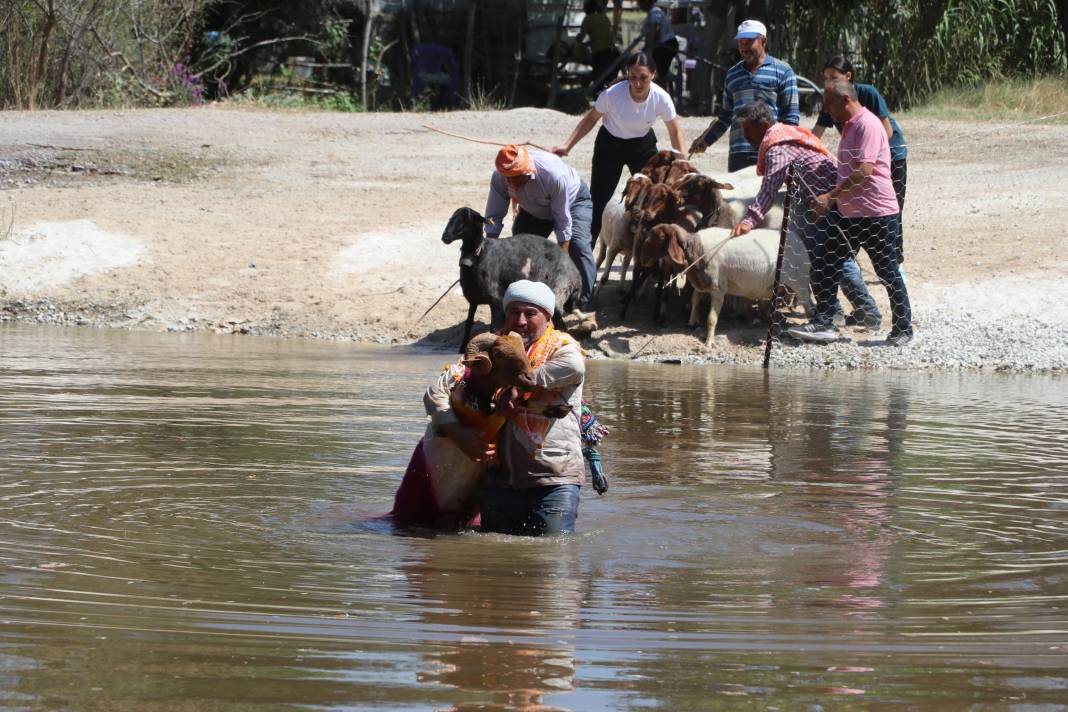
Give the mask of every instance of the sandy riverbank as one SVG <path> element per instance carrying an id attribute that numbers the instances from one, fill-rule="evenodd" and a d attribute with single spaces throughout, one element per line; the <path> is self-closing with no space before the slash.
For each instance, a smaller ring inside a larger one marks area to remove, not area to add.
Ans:
<path id="1" fill-rule="evenodd" d="M 423 123 L 470 135 L 551 145 L 564 139 L 577 118 L 547 110 L 525 109 L 494 113 L 404 114 L 273 113 L 211 106 L 193 109 L 116 112 L 7 112 L 0 120 L 0 319 L 161 330 L 208 330 L 289 337 L 335 338 L 447 348 L 457 343 L 467 306 L 457 288 L 420 323 L 418 317 L 457 276 L 456 247 L 440 243 L 441 230 L 453 209 L 465 204 L 482 209 L 494 149 L 426 132 Z M 1068 126 L 1012 127 L 917 121 L 901 121 L 910 141 L 909 189 L 905 223 L 908 276 L 919 340 L 904 351 L 875 346 L 882 333 L 849 332 L 851 344 L 776 348 L 776 364 L 821 367 L 983 368 L 1016 370 L 1068 368 L 1068 270 L 1058 256 L 1068 224 L 1062 206 Z M 681 305 L 661 329 L 649 322 L 649 309 L 640 304 L 625 324 L 618 323 L 619 291 L 612 282 L 599 302 L 599 329 L 584 343 L 592 355 L 699 361 L 758 364 L 765 325 L 724 319 L 716 345 L 709 349 L 687 328 Z M 725 165 L 725 146 L 717 145 L 698 161 L 702 170 L 719 174 Z M 579 145 L 569 160 L 588 178 L 592 138 Z M 688 137 L 707 124 L 705 119 L 683 119 Z"/>

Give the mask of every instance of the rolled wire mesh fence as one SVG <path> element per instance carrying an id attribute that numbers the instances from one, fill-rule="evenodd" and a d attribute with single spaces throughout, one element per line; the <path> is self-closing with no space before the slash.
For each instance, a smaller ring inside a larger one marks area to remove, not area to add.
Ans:
<path id="1" fill-rule="evenodd" d="M 780 243 L 772 299 L 772 314 L 764 360 L 765 367 L 774 362 L 774 349 L 813 346 L 832 348 L 834 344 L 854 341 L 867 346 L 905 347 L 913 339 L 912 312 L 902 264 L 904 260 L 901 215 L 904 198 L 904 165 L 876 166 L 874 174 L 863 177 L 833 201 L 825 197 L 842 178 L 833 183 L 825 164 L 820 171 L 816 160 L 790 162 L 780 229 Z M 851 167 L 859 165 L 860 161 L 840 151 L 838 157 Z M 895 182 L 892 174 L 896 167 L 901 179 Z"/>

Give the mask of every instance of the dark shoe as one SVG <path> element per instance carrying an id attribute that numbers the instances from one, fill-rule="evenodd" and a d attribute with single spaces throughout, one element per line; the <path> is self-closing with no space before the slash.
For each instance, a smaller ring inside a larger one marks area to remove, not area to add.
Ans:
<path id="1" fill-rule="evenodd" d="M 893 332 L 887 337 L 886 342 L 887 345 L 897 347 L 903 347 L 914 341 L 914 334 L 912 329 L 895 333 Z"/>
<path id="2" fill-rule="evenodd" d="M 831 325 L 826 325 L 814 323 L 809 323 L 788 328 L 785 333 L 803 341 L 815 343 L 829 343 L 835 341 L 839 338 L 839 332 Z"/>
<path id="3" fill-rule="evenodd" d="M 846 326 L 856 327 L 859 326 L 871 329 L 876 329 L 880 327 L 882 322 L 881 314 L 869 314 L 861 310 L 854 310 L 854 312 L 846 316 L 844 322 Z"/>

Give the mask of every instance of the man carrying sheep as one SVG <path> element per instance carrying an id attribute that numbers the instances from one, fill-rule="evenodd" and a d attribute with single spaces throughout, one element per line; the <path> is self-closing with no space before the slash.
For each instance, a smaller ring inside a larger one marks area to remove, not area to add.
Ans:
<path id="1" fill-rule="evenodd" d="M 581 409 L 585 367 L 582 350 L 575 341 L 552 326 L 551 317 L 555 307 L 555 295 L 544 283 L 520 280 L 510 285 L 503 298 L 505 321 L 502 333 L 516 332 L 523 340 L 536 381 L 532 399 L 542 396 L 565 400 L 573 412 L 561 418 L 550 418 L 514 406 L 514 399 L 502 400 L 501 406 L 509 416 L 494 444 L 485 445 L 474 430 L 461 425 L 449 402 L 452 383 L 440 378 L 427 391 L 425 401 L 433 425 L 474 460 L 490 465 L 478 492 L 482 531 L 531 536 L 574 533 L 578 510 L 579 494 L 585 471 L 579 416 Z"/>
<path id="2" fill-rule="evenodd" d="M 512 233 L 517 234 L 529 233 L 546 237 L 555 230 L 558 242 L 577 267 L 582 279 L 582 291 L 575 303 L 575 308 L 582 311 L 588 308 L 596 275 L 592 252 L 591 233 L 593 205 L 589 189 L 573 168 L 553 154 L 541 151 L 529 151 L 521 145 L 511 144 L 501 148 L 496 158 L 496 169 L 491 178 L 485 214 L 487 220 L 486 237 L 498 237 L 503 227 L 503 220 L 511 203 L 517 207 Z"/>
<path id="3" fill-rule="evenodd" d="M 838 221 L 845 244 L 839 249 L 828 249 L 831 269 L 823 271 L 815 287 L 817 298 L 837 290 L 843 262 L 862 247 L 868 254 L 877 275 L 887 290 L 892 314 L 892 327 L 885 343 L 894 346 L 905 346 L 913 340 L 910 299 L 898 263 L 897 240 L 900 212 L 890 173 L 890 152 L 887 136 L 880 120 L 859 103 L 854 85 L 845 80 L 836 80 L 825 84 L 824 107 L 834 120 L 842 124 L 837 184 L 833 189 L 814 198 L 813 209 L 820 214 L 827 214 L 835 204 L 841 216 Z M 817 330 L 823 325 L 814 323 L 786 331 L 802 337 L 802 332 Z"/>

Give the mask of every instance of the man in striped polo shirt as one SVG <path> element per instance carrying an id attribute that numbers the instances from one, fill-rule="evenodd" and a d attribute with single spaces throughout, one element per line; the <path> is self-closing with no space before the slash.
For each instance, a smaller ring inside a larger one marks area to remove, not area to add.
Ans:
<path id="1" fill-rule="evenodd" d="M 732 172 L 757 163 L 757 153 L 744 136 L 736 113 L 741 107 L 754 101 L 764 101 L 771 109 L 776 122 L 798 126 L 800 117 L 796 76 L 788 64 L 766 53 L 767 33 L 764 24 L 754 20 L 746 20 L 739 25 L 736 39 L 742 60 L 727 71 L 722 107 L 708 129 L 694 141 L 690 148 L 691 153 L 702 153 L 730 128 L 730 144 L 727 171 Z"/>

